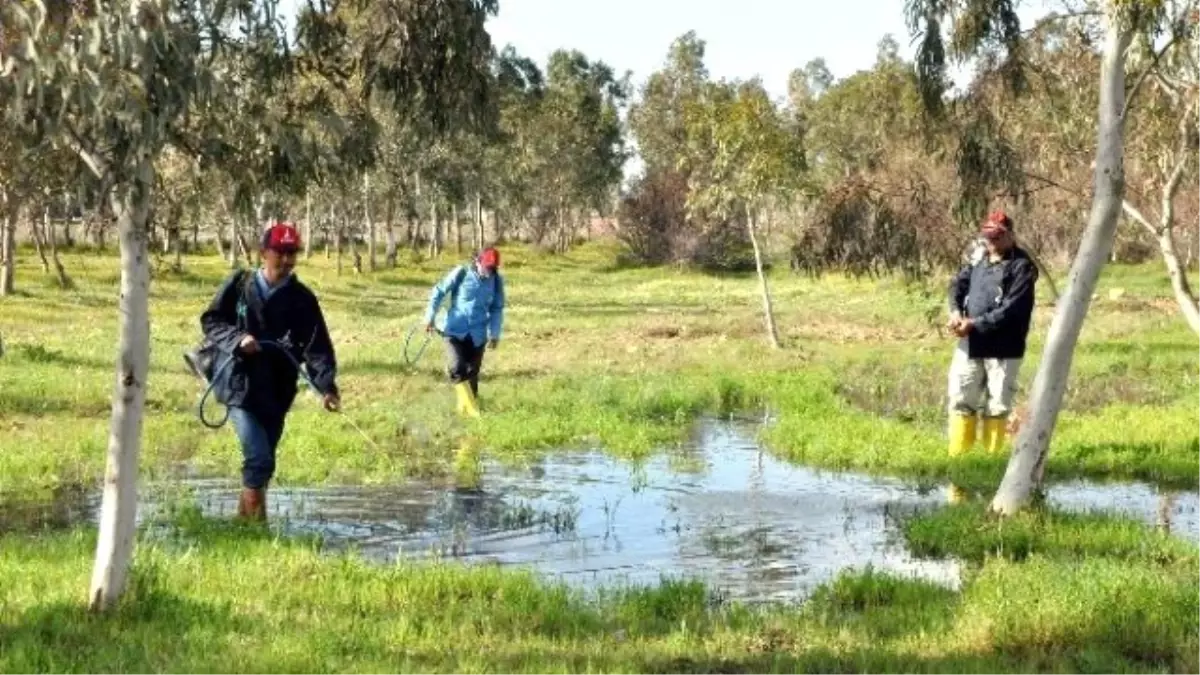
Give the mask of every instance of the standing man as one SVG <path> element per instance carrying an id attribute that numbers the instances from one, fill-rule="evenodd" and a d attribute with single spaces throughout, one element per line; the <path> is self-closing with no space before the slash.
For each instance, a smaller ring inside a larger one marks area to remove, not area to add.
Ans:
<path id="1" fill-rule="evenodd" d="M 261 242 L 262 265 L 257 271 L 237 270 L 224 282 L 200 320 L 207 341 L 218 352 L 205 373 L 194 354 L 185 355 L 193 370 L 211 382 L 216 375 L 213 394 L 226 406 L 243 450 L 242 478 L 243 486 L 238 507 L 238 516 L 263 521 L 266 516 L 266 490 L 276 468 L 276 451 L 288 413 L 297 393 L 298 363 L 303 363 L 328 412 L 337 412 L 341 404 L 335 380 L 337 368 L 335 354 L 320 305 L 314 293 L 293 274 L 301 238 L 293 225 L 279 222 L 264 231 Z M 233 362 L 221 371 L 221 365 L 232 356 Z"/>
<path id="2" fill-rule="evenodd" d="M 963 267 L 949 284 L 949 327 L 959 339 L 949 370 L 949 455 L 956 456 L 969 451 L 976 442 L 976 415 L 983 416 L 983 446 L 987 452 L 999 452 L 1004 446 L 1007 419 L 1012 410 L 1019 369 L 1024 355 L 1034 307 L 1038 270 L 1030 256 L 1014 242 L 1012 221 L 1002 210 L 989 215 L 981 227 L 985 250 L 978 260 Z"/>
<path id="3" fill-rule="evenodd" d="M 480 416 L 476 402 L 479 376 L 485 349 L 489 346 L 494 348 L 498 345 L 503 325 L 505 301 L 504 281 L 498 271 L 500 256 L 496 249 L 489 247 L 478 253 L 470 264 L 457 265 L 433 288 L 425 314 L 426 332 L 435 331 L 434 317 L 444 298 L 450 296 L 444 327 L 441 332 L 445 336 L 449 360 L 448 377 L 455 387 L 458 399 L 457 412 L 475 417 Z"/>

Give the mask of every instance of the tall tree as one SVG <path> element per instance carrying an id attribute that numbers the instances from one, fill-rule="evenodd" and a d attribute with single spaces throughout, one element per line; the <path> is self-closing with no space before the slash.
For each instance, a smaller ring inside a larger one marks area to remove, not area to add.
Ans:
<path id="1" fill-rule="evenodd" d="M 990 508 L 1009 515 L 1023 507 L 1041 482 L 1045 461 L 1065 392 L 1075 347 L 1101 270 L 1110 253 L 1124 194 L 1124 144 L 1127 98 L 1125 75 L 1127 51 L 1135 35 L 1142 31 L 1157 32 L 1166 20 L 1164 3 L 1157 0 L 1100 0 L 1092 10 L 1100 14 L 1103 33 L 1099 78 L 1100 90 L 1096 156 L 1094 166 L 1094 195 L 1086 229 L 1071 268 L 1066 290 L 1056 309 L 1030 395 L 1030 416 L 1017 436 L 1015 449 Z M 1005 54 L 996 66 L 1018 93 L 1026 84 L 1021 55 L 1023 48 L 1020 25 L 1012 0 L 946 3 L 939 0 L 908 0 L 909 30 L 923 34 L 917 62 L 926 107 L 937 114 L 942 108 L 946 83 L 946 53 L 942 32 L 943 22 L 952 21 L 951 52 L 959 58 L 977 55 L 998 44 Z"/>

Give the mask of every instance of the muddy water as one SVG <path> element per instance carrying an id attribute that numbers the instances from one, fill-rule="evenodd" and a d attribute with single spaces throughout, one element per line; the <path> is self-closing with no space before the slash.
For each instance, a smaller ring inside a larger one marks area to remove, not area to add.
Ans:
<path id="1" fill-rule="evenodd" d="M 841 570 L 868 566 L 957 587 L 960 567 L 955 560 L 916 560 L 904 549 L 893 516 L 945 501 L 944 487 L 925 492 L 901 481 L 811 470 L 774 460 L 735 425 L 706 421 L 685 448 L 635 465 L 597 453 L 556 453 L 516 469 L 485 463 L 476 487 L 465 489 L 413 482 L 402 486 L 335 488 L 274 488 L 270 494 L 271 519 L 290 533 L 319 533 L 332 549 L 355 547 L 369 557 L 388 562 L 398 557 L 451 557 L 473 563 L 530 566 L 553 578 L 584 586 L 658 582 L 661 577 L 698 577 L 726 596 L 748 601 L 797 600 Z M 1116 510 L 1153 524 L 1165 522 L 1174 534 L 1196 540 L 1200 533 L 1197 492 L 1180 493 L 1166 503 L 1152 487 L 1135 484 L 1094 485 L 1081 482 L 1052 487 L 1047 498 L 1060 508 Z M 204 512 L 228 515 L 235 509 L 236 483 L 197 480 L 188 484 Z M 156 506 L 149 502 L 142 515 L 151 516 Z"/>

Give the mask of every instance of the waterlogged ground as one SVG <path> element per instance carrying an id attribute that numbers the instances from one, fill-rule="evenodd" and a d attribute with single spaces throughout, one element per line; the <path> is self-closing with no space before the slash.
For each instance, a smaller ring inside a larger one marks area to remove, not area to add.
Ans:
<path id="1" fill-rule="evenodd" d="M 288 534 L 319 534 L 333 551 L 355 548 L 379 563 L 398 558 L 454 557 L 471 563 L 528 566 L 545 575 L 584 588 L 655 584 L 665 577 L 697 578 L 720 596 L 744 601 L 801 600 L 843 571 L 868 567 L 959 589 L 961 562 L 955 558 L 917 559 L 903 545 L 898 516 L 945 503 L 945 486 L 924 489 L 899 480 L 819 471 L 780 462 L 756 445 L 747 426 L 706 419 L 682 448 L 635 464 L 601 452 L 553 453 L 521 465 L 479 462 L 469 484 L 415 480 L 387 487 L 279 487 L 270 492 L 271 517 Z M 1072 481 L 1051 486 L 1046 497 L 1050 505 L 1071 511 L 1101 510 L 1133 517 L 1194 542 L 1200 537 L 1200 496 L 1195 492 L 1163 492 L 1143 484 Z M 183 493 L 209 515 L 229 517 L 235 509 L 237 484 L 219 480 L 196 480 L 149 488 L 141 516 L 150 517 Z M 95 521 L 99 498 L 90 494 L 77 515 Z"/>

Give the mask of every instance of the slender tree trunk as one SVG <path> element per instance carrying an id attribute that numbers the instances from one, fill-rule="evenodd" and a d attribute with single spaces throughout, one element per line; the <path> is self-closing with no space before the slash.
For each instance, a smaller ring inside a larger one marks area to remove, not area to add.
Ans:
<path id="1" fill-rule="evenodd" d="M 339 277 L 342 273 L 343 269 L 343 247 L 342 243 L 343 235 L 343 228 L 340 223 L 335 225 L 334 243 L 336 264 L 336 272 Z"/>
<path id="2" fill-rule="evenodd" d="M 440 233 L 441 227 L 439 211 L 436 202 L 431 202 L 431 234 L 429 252 L 430 257 L 437 257 L 440 253 Z"/>
<path id="3" fill-rule="evenodd" d="M 1123 154 L 1124 142 L 1125 53 L 1132 38 L 1132 31 L 1121 26 L 1113 8 L 1106 15 L 1106 31 L 1101 66 L 1097 157 L 1094 172 L 1095 189 L 1089 221 L 1071 269 L 1065 293 L 1055 312 L 1046 340 L 1042 359 L 1032 386 L 1029 407 L 1031 415 L 1022 427 L 1002 481 L 991 503 L 992 510 L 1004 514 L 1014 514 L 1027 503 L 1041 482 L 1049 446 L 1066 389 L 1074 351 L 1101 270 L 1110 253 L 1124 194 Z"/>
<path id="4" fill-rule="evenodd" d="M 42 223 L 36 218 L 30 217 L 29 222 L 31 234 L 33 238 L 36 252 L 39 257 L 44 273 L 50 273 L 50 265 L 45 250 L 45 235 L 42 229 Z"/>
<path id="5" fill-rule="evenodd" d="M 1158 240 L 1161 254 L 1168 271 L 1174 295 L 1181 312 L 1185 320 L 1194 332 L 1200 334 L 1200 307 L 1198 307 L 1197 298 L 1192 290 L 1180 261 L 1176 248 L 1172 228 L 1164 228 L 1159 235 Z"/>
<path id="6" fill-rule="evenodd" d="M 304 238 L 304 255 L 305 259 L 311 258 L 312 250 L 312 201 L 310 192 L 306 189 L 305 196 L 305 215 Z"/>
<path id="7" fill-rule="evenodd" d="M 492 209 L 494 240 L 496 244 L 503 244 L 505 236 L 501 218 L 501 213 L 499 209 Z"/>
<path id="8" fill-rule="evenodd" d="M 43 218 L 42 220 L 44 229 L 48 234 L 48 240 L 51 260 L 52 260 L 56 276 L 56 280 L 60 288 L 65 289 L 70 288 L 72 284 L 58 255 L 56 240 L 49 207 L 43 208 Z"/>
<path id="9" fill-rule="evenodd" d="M 363 184 L 363 207 L 368 253 L 368 269 L 373 272 L 377 269 L 377 262 L 376 229 L 374 220 L 371 214 L 371 196 L 370 173 L 364 171 Z"/>
<path id="10" fill-rule="evenodd" d="M 385 224 L 387 241 L 385 254 L 386 258 L 385 263 L 389 268 L 394 269 L 397 265 L 398 247 L 396 234 L 394 225 L 395 205 L 395 200 L 393 196 L 389 195 L 386 199 L 385 206 Z"/>
<path id="11" fill-rule="evenodd" d="M 176 228 L 176 232 L 174 250 L 174 257 L 173 270 L 177 273 L 182 273 L 184 268 L 183 265 L 183 252 L 185 239 L 182 235 L 181 229 Z"/>
<path id="12" fill-rule="evenodd" d="M 457 203 L 452 205 L 452 220 L 455 232 L 455 238 L 456 254 L 461 256 L 463 247 L 462 246 L 462 225 Z"/>
<path id="13" fill-rule="evenodd" d="M 15 291 L 14 282 L 16 243 L 16 223 L 19 210 L 11 192 L 4 190 L 3 195 L 4 199 L 3 230 L 0 234 L 0 260 L 3 264 L 0 268 L 0 297 L 10 295 Z"/>
<path id="14" fill-rule="evenodd" d="M 146 230 L 149 206 L 153 197 L 149 186 L 154 185 L 153 166 L 148 160 L 142 163 L 139 180 L 114 192 L 113 207 L 118 219 L 121 259 L 121 290 L 119 304 L 119 344 L 103 494 L 99 522 L 99 535 L 89 597 L 92 610 L 103 610 L 111 607 L 124 591 L 134 546 L 136 522 L 138 464 L 150 353 L 149 294 L 150 276 Z"/>
<path id="15" fill-rule="evenodd" d="M 773 349 L 781 348 L 773 313 L 773 305 L 768 284 L 763 267 L 761 250 L 758 242 L 752 209 L 747 207 L 746 212 L 748 233 L 751 241 L 755 259 L 756 269 L 760 285 L 760 291 L 762 298 L 765 326 L 769 343 Z"/>
<path id="16" fill-rule="evenodd" d="M 475 236 L 476 242 L 475 249 L 482 250 L 486 245 L 486 240 L 484 228 L 482 206 L 482 198 L 477 192 L 475 202 L 475 228 L 476 232 Z"/>

